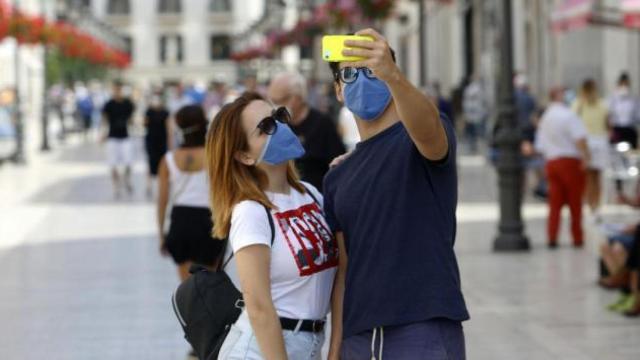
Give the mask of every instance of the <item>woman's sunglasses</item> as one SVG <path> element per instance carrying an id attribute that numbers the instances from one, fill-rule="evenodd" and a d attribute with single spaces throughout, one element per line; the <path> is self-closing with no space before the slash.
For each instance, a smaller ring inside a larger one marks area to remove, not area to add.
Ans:
<path id="1" fill-rule="evenodd" d="M 364 67 L 360 68 L 350 67 L 345 67 L 340 69 L 338 75 L 340 80 L 344 83 L 348 84 L 352 83 L 356 81 L 360 72 L 362 72 L 367 78 L 371 79 L 375 79 L 377 77 L 373 73 L 371 69 Z"/>
<path id="2" fill-rule="evenodd" d="M 280 107 L 274 110 L 273 110 L 271 115 L 264 118 L 258 123 L 257 128 L 261 134 L 272 135 L 276 132 L 277 127 L 276 125 L 276 121 L 285 124 L 289 124 L 291 119 L 291 115 L 285 107 Z"/>

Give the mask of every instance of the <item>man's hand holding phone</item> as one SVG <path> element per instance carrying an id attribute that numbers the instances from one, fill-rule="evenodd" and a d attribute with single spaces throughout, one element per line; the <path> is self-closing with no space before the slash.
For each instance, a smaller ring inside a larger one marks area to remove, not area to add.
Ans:
<path id="1" fill-rule="evenodd" d="M 346 40 L 344 44 L 347 48 L 343 49 L 342 54 L 346 56 L 354 56 L 364 58 L 361 60 L 344 62 L 344 66 L 356 67 L 357 68 L 365 67 L 370 69 L 377 78 L 388 83 L 397 79 L 402 74 L 393 60 L 389 46 L 385 38 L 373 29 L 366 29 L 357 32 L 356 36 L 366 36 L 371 37 L 374 41 L 352 40 Z"/>

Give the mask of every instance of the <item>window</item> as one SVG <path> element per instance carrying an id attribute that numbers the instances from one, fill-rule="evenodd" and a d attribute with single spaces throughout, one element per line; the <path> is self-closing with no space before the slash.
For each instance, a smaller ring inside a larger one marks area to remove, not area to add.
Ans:
<path id="1" fill-rule="evenodd" d="M 129 36 L 124 36 L 123 38 L 125 46 L 124 51 L 131 57 L 132 57 L 133 47 L 133 41 L 131 37 Z"/>
<path id="2" fill-rule="evenodd" d="M 81 0 L 80 3 L 81 6 L 86 9 L 90 9 L 91 7 L 91 0 Z"/>
<path id="3" fill-rule="evenodd" d="M 176 14 L 181 12 L 181 1 L 179 0 L 160 0 L 159 3 L 159 7 L 158 9 L 159 13 L 164 14 Z"/>
<path id="4" fill-rule="evenodd" d="M 164 35 L 160 37 L 160 62 L 164 64 L 170 64 L 181 63 L 183 59 L 183 43 L 182 36 L 178 35 Z"/>
<path id="5" fill-rule="evenodd" d="M 231 54 L 231 44 L 230 37 L 226 35 L 213 35 L 210 39 L 210 56 L 211 60 L 222 60 L 229 59 Z"/>
<path id="6" fill-rule="evenodd" d="M 313 59 L 313 42 L 309 43 L 303 43 L 300 47 L 300 58 L 303 59 Z"/>
<path id="7" fill-rule="evenodd" d="M 209 3 L 209 11 L 212 12 L 230 12 L 231 10 L 231 0 L 210 0 Z"/>
<path id="8" fill-rule="evenodd" d="M 109 14 L 116 15 L 126 15 L 130 13 L 130 4 L 128 0 L 109 0 L 108 5 L 107 13 Z"/>

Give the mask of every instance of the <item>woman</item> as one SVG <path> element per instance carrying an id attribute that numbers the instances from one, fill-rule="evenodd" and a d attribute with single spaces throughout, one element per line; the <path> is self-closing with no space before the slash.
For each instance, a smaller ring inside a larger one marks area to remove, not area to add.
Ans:
<path id="1" fill-rule="evenodd" d="M 602 188 L 601 179 L 601 172 L 606 169 L 609 148 L 607 139 L 608 131 L 608 109 L 604 102 L 599 97 L 597 86 L 594 80 L 588 78 L 582 85 L 578 97 L 572 106 L 572 110 L 581 118 L 588 132 L 588 136 L 587 140 L 591 158 L 587 168 L 587 172 L 585 194 L 586 201 L 590 208 L 595 220 L 600 222 L 600 216 L 599 211 Z"/>
<path id="2" fill-rule="evenodd" d="M 321 194 L 310 185 L 300 182 L 292 161 L 304 154 L 304 149 L 287 124 L 290 116 L 284 106 L 275 110 L 258 93 L 245 93 L 233 102 L 224 106 L 216 116 L 207 135 L 206 153 L 214 218 L 214 237 L 230 239 L 225 259 L 233 258 L 226 270 L 243 293 L 245 308 L 220 349 L 219 359 L 320 359 L 324 335 L 324 324 L 328 309 L 337 260 L 337 247 L 321 210 Z M 273 228 L 268 217 L 272 217 Z"/>
<path id="3" fill-rule="evenodd" d="M 145 114 L 145 118 L 144 122 L 146 130 L 145 141 L 145 147 L 148 159 L 148 172 L 147 195 L 150 199 L 152 195 L 152 186 L 153 180 L 158 174 L 158 169 L 160 161 L 167 151 L 168 142 L 167 137 L 169 114 L 167 110 L 162 103 L 160 96 L 153 95 L 150 101 L 150 105 Z"/>
<path id="4" fill-rule="evenodd" d="M 159 170 L 158 226 L 161 240 L 160 250 L 163 255 L 170 254 L 178 267 L 180 279 L 187 279 L 189 267 L 193 262 L 209 266 L 214 266 L 222 247 L 222 243 L 211 237 L 212 226 L 208 195 L 209 187 L 204 166 L 205 159 L 204 146 L 207 123 L 204 113 L 201 107 L 193 105 L 181 108 L 176 114 L 176 123 L 183 135 L 183 142 L 179 148 L 166 154 L 160 163 Z M 170 202 L 171 210 L 169 231 L 165 238 L 164 230 L 166 213 Z"/>

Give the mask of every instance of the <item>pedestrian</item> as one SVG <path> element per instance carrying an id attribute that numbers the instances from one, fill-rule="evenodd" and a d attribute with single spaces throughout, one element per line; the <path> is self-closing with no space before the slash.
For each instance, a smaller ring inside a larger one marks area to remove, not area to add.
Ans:
<path id="1" fill-rule="evenodd" d="M 436 105 L 408 81 L 395 63 L 395 56 L 382 36 L 371 28 L 355 34 L 372 37 L 373 41 L 345 41 L 345 46 L 353 49 L 343 51 L 343 55 L 363 57 L 363 61 L 331 63 L 337 97 L 354 113 L 362 140 L 351 154 L 327 174 L 324 181 L 326 217 L 339 242 L 339 266 L 334 287 L 332 307 L 332 334 L 329 359 L 465 359 L 465 341 L 461 322 L 469 318 L 461 291 L 457 262 L 454 251 L 456 228 L 455 212 L 457 200 L 456 141 L 452 122 L 440 117 Z"/>
<path id="2" fill-rule="evenodd" d="M 268 96 L 275 105 L 284 106 L 289 110 L 292 116 L 291 123 L 291 128 L 298 137 L 305 148 L 305 155 L 295 162 L 303 180 L 309 182 L 322 192 L 322 182 L 332 160 L 346 151 L 338 132 L 335 121 L 328 116 L 309 106 L 307 102 L 307 89 L 306 80 L 300 73 L 280 73 L 273 77 L 268 89 Z"/>
<path id="3" fill-rule="evenodd" d="M 596 82 L 592 79 L 587 79 L 582 83 L 577 100 L 573 103 L 572 108 L 573 112 L 577 114 L 583 122 L 587 130 L 588 135 L 587 139 L 590 155 L 590 162 L 587 167 L 585 195 L 585 199 L 590 208 L 593 218 L 597 223 L 602 221 L 599 211 L 601 199 L 602 188 L 601 173 L 606 169 L 608 162 L 609 146 L 607 137 L 609 112 L 605 103 L 599 96 Z"/>
<path id="4" fill-rule="evenodd" d="M 120 198 L 123 187 L 131 197 L 133 190 L 131 182 L 131 167 L 133 160 L 133 151 L 128 129 L 132 122 L 132 118 L 135 108 L 131 100 L 122 94 L 122 83 L 116 82 L 113 87 L 112 98 L 103 106 L 103 121 L 104 127 L 108 128 L 108 132 L 102 138 L 106 143 L 107 157 L 111 170 L 112 181 L 114 189 L 114 194 L 116 198 Z M 120 166 L 125 168 L 122 176 L 119 171 Z"/>
<path id="5" fill-rule="evenodd" d="M 201 107 L 197 105 L 189 105 L 180 109 L 176 114 L 177 126 L 182 133 L 184 139 L 179 148 L 165 154 L 159 166 L 158 186 L 159 190 L 157 220 L 161 241 L 160 248 L 162 253 L 170 255 L 178 266 L 178 271 L 181 281 L 187 278 L 190 265 L 194 262 L 206 266 L 214 266 L 222 247 L 222 243 L 213 239 L 211 235 L 213 227 L 209 202 L 209 186 L 205 169 L 205 154 L 204 147 L 207 122 Z M 165 222 L 166 214 L 170 211 L 169 231 L 165 234 Z"/>
<path id="6" fill-rule="evenodd" d="M 88 89 L 82 84 L 78 84 L 75 91 L 76 101 L 76 108 L 81 121 L 82 131 L 84 135 L 85 141 L 87 140 L 91 129 L 93 124 L 92 117 L 93 117 L 94 107 L 93 101 Z"/>
<path id="7" fill-rule="evenodd" d="M 455 115 L 454 115 L 452 102 L 444 96 L 441 88 L 441 84 L 438 82 L 434 82 L 431 87 L 430 91 L 432 92 L 431 96 L 433 97 L 440 113 L 444 115 L 455 125 Z"/>
<path id="8" fill-rule="evenodd" d="M 617 87 L 614 94 L 609 101 L 609 106 L 611 114 L 611 124 L 612 128 L 611 141 L 614 145 L 622 142 L 626 142 L 630 144 L 631 148 L 636 149 L 638 144 L 638 136 L 636 127 L 640 119 L 640 104 L 638 98 L 631 93 L 631 84 L 629 75 L 623 72 L 618 79 Z"/>
<path id="9" fill-rule="evenodd" d="M 590 161 L 590 157 L 587 142 L 587 131 L 583 123 L 564 102 L 564 90 L 556 87 L 550 91 L 550 103 L 543 115 L 540 123 L 535 141 L 535 149 L 544 156 L 546 163 L 546 173 L 549 186 L 548 193 L 548 201 L 549 211 L 547 229 L 548 245 L 551 249 L 557 247 L 561 210 L 565 203 L 569 205 L 571 216 L 571 229 L 574 247 L 583 247 L 582 210 L 582 202 L 585 184 L 585 171 Z"/>
<path id="10" fill-rule="evenodd" d="M 467 140 L 470 154 L 478 152 L 478 143 L 479 139 L 484 138 L 486 130 L 485 129 L 489 114 L 486 96 L 483 84 L 479 76 L 475 76 L 473 80 L 465 89 L 463 95 L 463 110 L 465 121 L 465 133 Z"/>
<path id="11" fill-rule="evenodd" d="M 241 290 L 245 306 L 238 320 L 231 328 L 220 350 L 219 359 L 321 359 L 325 319 L 329 309 L 330 299 L 337 261 L 337 247 L 322 213 L 322 196 L 314 186 L 299 180 L 292 160 L 304 155 L 304 148 L 287 124 L 291 117 L 285 107 L 274 109 L 259 93 L 245 93 L 232 103 L 224 106 L 217 115 L 208 134 L 206 148 L 212 206 L 214 210 L 214 236 L 229 239 L 225 263 L 229 264 L 226 270 L 234 282 Z"/>
<path id="12" fill-rule="evenodd" d="M 162 100 L 160 94 L 153 94 L 150 99 L 150 105 L 145 114 L 144 124 L 146 129 L 145 140 L 145 146 L 148 162 L 147 197 L 151 199 L 152 195 L 153 180 L 158 176 L 158 168 L 161 160 L 167 151 L 168 147 L 169 115 L 169 113 Z"/>

